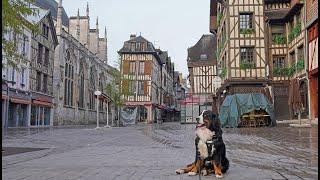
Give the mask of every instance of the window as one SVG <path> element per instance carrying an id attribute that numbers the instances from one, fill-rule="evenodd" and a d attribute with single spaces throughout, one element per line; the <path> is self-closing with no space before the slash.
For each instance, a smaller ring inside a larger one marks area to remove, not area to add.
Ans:
<path id="1" fill-rule="evenodd" d="M 78 106 L 81 108 L 84 108 L 84 75 L 83 68 L 83 64 L 80 64 L 80 71 L 79 86 L 79 102 Z"/>
<path id="2" fill-rule="evenodd" d="M 90 69 L 90 73 L 89 86 L 89 109 L 90 109 L 94 110 L 95 108 L 95 97 L 94 92 L 96 88 L 95 85 L 95 73 L 96 71 L 94 66 L 93 65 Z"/>
<path id="3" fill-rule="evenodd" d="M 144 61 L 140 61 L 139 64 L 139 74 L 144 74 Z"/>
<path id="4" fill-rule="evenodd" d="M 134 81 L 129 81 L 129 93 L 135 93 L 136 91 L 136 82 Z"/>
<path id="5" fill-rule="evenodd" d="M 300 60 L 304 60 L 304 52 L 303 45 L 302 45 L 298 47 L 298 62 Z"/>
<path id="6" fill-rule="evenodd" d="M 200 56 L 200 60 L 207 60 L 207 54 L 201 54 Z"/>
<path id="7" fill-rule="evenodd" d="M 24 35 L 23 37 L 22 48 L 22 55 L 27 58 L 29 55 L 29 48 L 28 41 L 29 43 L 28 37 Z"/>
<path id="8" fill-rule="evenodd" d="M 273 67 L 276 68 L 284 68 L 285 66 L 285 57 L 279 57 L 275 56 L 277 57 L 273 57 Z"/>
<path id="9" fill-rule="evenodd" d="M 65 62 L 66 62 L 65 65 L 65 92 L 64 99 L 65 97 L 64 104 L 68 106 L 73 106 L 73 79 L 74 67 L 71 60 L 70 56 L 70 52 L 69 49 L 66 53 Z"/>
<path id="10" fill-rule="evenodd" d="M 295 64 L 295 52 L 294 51 L 290 53 L 289 58 L 290 56 L 289 63 L 292 67 L 293 64 Z"/>
<path id="11" fill-rule="evenodd" d="M 15 69 L 14 68 L 10 68 L 9 74 L 10 72 L 9 76 L 9 80 L 12 81 L 10 82 L 14 84 L 15 82 Z"/>
<path id="12" fill-rule="evenodd" d="M 48 88 L 47 87 L 48 75 L 44 74 L 43 77 L 43 92 L 46 93 L 47 93 Z"/>
<path id="13" fill-rule="evenodd" d="M 131 41 L 130 46 L 131 51 L 135 51 L 135 44 L 136 43 L 132 42 Z"/>
<path id="14" fill-rule="evenodd" d="M 38 46 L 38 53 L 37 62 L 41 64 L 42 62 L 43 52 L 43 48 L 44 48 L 42 44 L 39 43 Z"/>
<path id="15" fill-rule="evenodd" d="M 136 69 L 135 64 L 135 62 L 134 61 L 130 61 L 129 68 L 129 74 L 135 74 Z"/>
<path id="16" fill-rule="evenodd" d="M 253 14 L 251 13 L 240 13 L 240 29 L 252 29 L 253 27 L 252 18 Z"/>
<path id="17" fill-rule="evenodd" d="M 254 47 L 241 47 L 240 50 L 240 63 L 253 63 L 254 61 L 253 50 L 254 52 Z"/>
<path id="18" fill-rule="evenodd" d="M 49 65 L 49 49 L 47 48 L 45 48 L 45 55 L 44 62 L 44 66 L 48 67 Z"/>
<path id="19" fill-rule="evenodd" d="M 40 93 L 41 89 L 41 74 L 38 70 L 37 72 L 36 79 L 36 91 L 39 91 Z"/>
<path id="20" fill-rule="evenodd" d="M 49 31 L 49 27 L 45 24 L 43 24 L 42 29 L 42 33 L 44 37 L 48 38 Z"/>
<path id="21" fill-rule="evenodd" d="M 144 95 L 144 81 L 138 81 L 138 95 Z"/>
<path id="22" fill-rule="evenodd" d="M 21 80 L 21 85 L 24 86 L 25 84 L 25 76 L 26 78 L 25 73 L 25 68 L 21 68 L 21 78 L 20 82 Z"/>

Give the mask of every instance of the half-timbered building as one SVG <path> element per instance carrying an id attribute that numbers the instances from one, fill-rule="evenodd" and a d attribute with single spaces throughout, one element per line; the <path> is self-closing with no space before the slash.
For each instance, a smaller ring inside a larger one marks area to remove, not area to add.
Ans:
<path id="1" fill-rule="evenodd" d="M 306 0 L 306 24 L 307 32 L 306 36 L 307 44 L 306 43 L 307 49 L 307 69 L 309 81 L 310 105 L 310 119 L 313 119 L 317 121 L 318 117 L 318 24 L 318 0 Z"/>
<path id="2" fill-rule="evenodd" d="M 211 109 L 212 105 L 213 96 L 216 92 L 219 87 L 214 81 L 217 76 L 217 61 L 214 52 L 216 48 L 216 36 L 208 34 L 202 36 L 198 42 L 193 46 L 188 49 L 188 55 L 187 62 L 188 64 L 189 78 L 193 95 L 199 98 L 199 113 L 204 109 Z"/>
<path id="3" fill-rule="evenodd" d="M 156 114 L 155 109 L 160 105 L 161 101 L 161 61 L 153 44 L 141 36 L 131 35 L 129 40 L 124 42 L 123 46 L 118 52 L 121 59 L 121 63 L 120 72 L 122 76 L 121 87 L 126 107 L 137 107 L 139 112 L 138 121 L 142 121 L 150 123 L 155 119 Z"/>
<path id="4" fill-rule="evenodd" d="M 138 108 L 138 121 L 150 123 L 155 122 L 158 120 L 163 121 L 172 121 L 174 118 L 175 103 L 174 90 L 174 64 L 169 56 L 167 51 L 163 51 L 160 49 L 155 49 L 152 43 L 147 40 L 142 36 L 130 35 L 130 40 L 124 42 L 123 47 L 118 51 L 121 61 L 120 71 L 122 76 L 121 85 L 122 94 L 125 101 L 125 105 L 124 109 L 129 108 Z"/>
<path id="5" fill-rule="evenodd" d="M 306 34 L 305 25 L 305 9 L 303 1 L 295 1 L 285 0 L 281 1 L 265 0 L 265 5 L 264 9 L 266 18 L 266 24 L 267 32 L 265 38 L 268 45 L 268 57 L 270 64 L 271 77 L 273 81 L 273 86 L 274 106 L 277 119 L 286 119 L 293 118 L 295 115 L 293 111 L 293 107 L 288 106 L 288 100 L 291 95 L 289 90 L 292 85 L 291 79 L 298 78 L 299 84 L 299 91 L 302 104 L 302 117 L 307 118 L 308 112 L 308 89 L 305 64 L 307 63 L 305 53 L 305 38 Z"/>
<path id="6" fill-rule="evenodd" d="M 270 66 L 268 61 L 266 48 L 267 46 L 265 38 L 266 30 L 265 26 L 264 5 L 263 0 L 253 1 L 245 1 L 230 0 L 226 1 L 218 0 L 211 0 L 210 11 L 210 32 L 216 34 L 217 42 L 216 54 L 218 62 L 218 73 L 222 80 L 221 88 L 219 88 L 216 94 L 218 99 L 218 108 L 227 94 L 246 93 L 250 93 L 259 92 L 264 94 L 271 100 L 270 94 L 271 84 L 269 70 Z"/>

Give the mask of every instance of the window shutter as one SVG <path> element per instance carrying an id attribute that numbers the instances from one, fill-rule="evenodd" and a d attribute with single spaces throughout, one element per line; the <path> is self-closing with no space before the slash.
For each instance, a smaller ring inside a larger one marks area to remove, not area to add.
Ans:
<path id="1" fill-rule="evenodd" d="M 129 80 L 122 80 L 122 90 L 123 94 L 128 94 L 129 88 Z"/>
<path id="2" fill-rule="evenodd" d="M 145 61 L 145 65 L 144 69 L 145 67 L 144 71 L 145 75 L 151 75 L 152 67 L 152 61 Z"/>
<path id="3" fill-rule="evenodd" d="M 144 95 L 148 95 L 148 81 L 144 81 Z"/>
<path id="4" fill-rule="evenodd" d="M 129 70 L 129 61 L 123 61 L 123 74 L 128 74 Z"/>

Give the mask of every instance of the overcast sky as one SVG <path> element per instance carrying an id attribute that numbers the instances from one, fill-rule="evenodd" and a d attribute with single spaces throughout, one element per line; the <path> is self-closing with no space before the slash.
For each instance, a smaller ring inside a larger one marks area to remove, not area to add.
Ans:
<path id="1" fill-rule="evenodd" d="M 95 28 L 96 17 L 99 17 L 100 36 L 104 36 L 104 27 L 107 26 L 108 50 L 108 60 L 110 65 L 115 65 L 115 61 L 118 57 L 117 51 L 122 47 L 124 41 L 129 39 L 130 34 L 140 34 L 155 45 L 156 48 L 160 47 L 162 50 L 166 50 L 171 58 L 175 65 L 175 70 L 182 72 L 184 77 L 188 75 L 187 64 L 187 48 L 193 46 L 200 38 L 204 34 L 209 34 L 209 14 L 210 0 L 88 0 L 90 12 L 89 11 L 91 28 Z M 87 0 L 63 0 L 62 3 L 68 15 L 73 16 L 77 14 L 78 7 L 81 15 L 85 15 Z"/>

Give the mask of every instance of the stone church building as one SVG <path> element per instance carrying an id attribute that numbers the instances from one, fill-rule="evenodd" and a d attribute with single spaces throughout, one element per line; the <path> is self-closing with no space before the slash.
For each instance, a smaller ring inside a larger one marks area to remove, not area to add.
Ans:
<path id="1" fill-rule="evenodd" d="M 105 123 L 108 117 L 110 125 L 115 116 L 114 107 L 106 92 L 105 88 L 107 84 L 112 81 L 112 77 L 109 71 L 114 68 L 107 64 L 107 46 L 106 27 L 104 37 L 99 37 L 99 30 L 98 17 L 96 20 L 96 28 L 91 30 L 90 25 L 89 7 L 87 3 L 86 16 L 80 16 L 79 11 L 76 16 L 68 17 L 62 6 L 62 0 L 59 0 L 59 3 L 53 0 L 37 0 L 36 4 L 45 9 L 50 9 L 55 25 L 56 33 L 59 44 L 55 49 L 54 60 L 53 74 L 54 115 L 54 120 L 53 125 L 80 124 L 90 124 L 96 122 L 97 108 L 99 104 L 99 117 L 100 123 Z M 97 90 L 103 91 L 99 99 L 99 103 L 96 103 L 97 99 L 93 92 Z"/>

